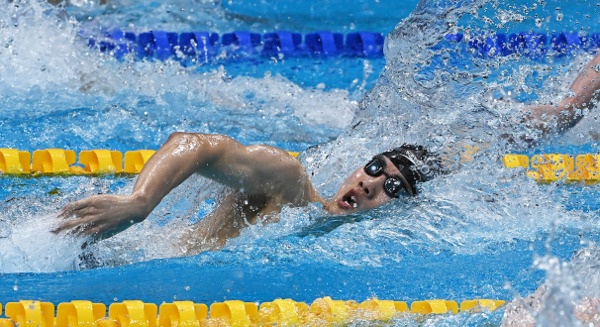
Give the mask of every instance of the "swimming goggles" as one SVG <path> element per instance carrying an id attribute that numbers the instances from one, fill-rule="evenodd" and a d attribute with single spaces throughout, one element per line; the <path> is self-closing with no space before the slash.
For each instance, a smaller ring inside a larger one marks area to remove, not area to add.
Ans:
<path id="1" fill-rule="evenodd" d="M 396 175 L 392 176 L 386 173 L 384 169 L 385 167 L 383 159 L 376 155 L 366 166 L 365 164 L 364 170 L 366 174 L 373 177 L 377 177 L 381 175 L 385 175 L 386 179 L 384 183 L 384 190 L 386 194 L 392 198 L 399 198 L 402 191 L 405 191 L 412 195 L 412 192 L 408 191 L 407 185 L 408 183 L 402 176 Z"/>

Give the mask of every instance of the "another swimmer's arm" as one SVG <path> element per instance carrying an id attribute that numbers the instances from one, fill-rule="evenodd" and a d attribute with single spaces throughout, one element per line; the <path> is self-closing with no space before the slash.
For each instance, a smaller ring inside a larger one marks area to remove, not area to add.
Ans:
<path id="1" fill-rule="evenodd" d="M 587 108 L 591 109 L 595 101 L 598 101 L 600 97 L 598 90 L 600 89 L 600 52 L 586 67 L 584 71 L 575 79 L 571 86 L 569 95 L 557 105 L 545 105 L 534 108 L 531 113 L 528 120 L 532 123 L 534 127 L 546 134 L 553 132 L 561 132 L 574 126 L 582 118 L 584 114 L 583 110 Z"/>

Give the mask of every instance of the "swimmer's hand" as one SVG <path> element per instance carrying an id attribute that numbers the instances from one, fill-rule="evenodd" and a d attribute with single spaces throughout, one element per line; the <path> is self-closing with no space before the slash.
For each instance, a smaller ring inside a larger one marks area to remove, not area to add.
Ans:
<path id="1" fill-rule="evenodd" d="M 64 231 L 79 235 L 87 235 L 92 237 L 96 240 L 107 238 L 124 230 L 134 224 L 142 221 L 148 216 L 149 212 L 144 202 L 132 195 L 121 195 L 104 194 L 100 195 L 95 195 L 85 199 L 66 205 L 59 216 L 68 220 L 61 223 L 59 227 L 52 231 L 57 234 Z M 69 219 L 74 217 L 77 219 Z"/>
<path id="2" fill-rule="evenodd" d="M 501 134 L 500 138 L 505 140 L 512 144 L 518 144 L 522 146 L 532 147 L 537 145 L 545 137 L 549 135 L 559 133 L 571 127 L 571 120 L 566 120 L 566 115 L 561 112 L 559 107 L 552 105 L 540 105 L 529 107 L 523 111 L 523 115 L 513 121 L 513 125 L 517 128 L 514 133 L 509 133 Z"/>

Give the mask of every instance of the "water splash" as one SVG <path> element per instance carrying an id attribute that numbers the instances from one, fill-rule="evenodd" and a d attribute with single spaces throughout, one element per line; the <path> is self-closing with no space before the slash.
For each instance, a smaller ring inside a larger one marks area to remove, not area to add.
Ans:
<path id="1" fill-rule="evenodd" d="M 455 259 L 471 258 L 486 266 L 485 257 L 517 254 L 524 257 L 525 267 L 509 268 L 503 278 L 519 292 L 531 292 L 538 281 L 528 270 L 538 249 L 549 257 L 568 258 L 567 252 L 581 248 L 580 240 L 597 241 L 596 211 L 569 207 L 565 199 L 582 190 L 580 186 L 540 185 L 527 178 L 522 170 L 503 169 L 500 158 L 510 145 L 498 137 L 501 133 L 526 133 L 518 121 L 522 114 L 517 109 L 538 101 L 553 101 L 567 90 L 569 82 L 590 56 L 581 53 L 573 61 L 553 57 L 543 62 L 520 56 L 479 58 L 462 43 L 451 43 L 443 38 L 446 33 L 466 32 L 471 35 L 497 30 L 545 28 L 549 20 L 534 17 L 550 8 L 536 1 L 519 8 L 499 1 L 422 1 L 411 17 L 399 23 L 386 40 L 386 67 L 376 85 L 358 105 L 347 91 L 304 88 L 277 74 L 254 77 L 230 77 L 226 66 L 199 72 L 172 62 L 122 61 L 90 51 L 77 34 L 82 24 L 61 14 L 60 10 L 38 2 L 24 2 L 0 14 L 2 18 L 0 61 L 0 99 L 3 105 L 0 140 L 9 147 L 113 147 L 128 150 L 146 145 L 159 146 L 172 131 L 224 132 L 249 142 L 310 145 L 338 138 L 311 149 L 301 156 L 319 191 L 330 197 L 347 175 L 377 153 L 406 142 L 422 144 L 436 152 L 477 145 L 481 150 L 454 172 L 423 184 L 421 195 L 414 199 L 404 199 L 365 213 L 333 218 L 316 205 L 305 208 L 284 209 L 277 224 L 251 226 L 221 251 L 205 253 L 187 260 L 197 266 L 240 265 L 247 267 L 276 267 L 291 263 L 299 265 L 332 264 L 355 268 L 385 268 L 405 278 L 415 278 L 401 269 L 427 269 L 440 261 L 450 267 Z M 86 177 L 49 182 L 41 179 L 27 185 L 36 191 L 17 202 L 6 201 L 7 212 L 0 215 L 0 236 L 8 251 L 2 254 L 2 271 L 48 271 L 78 268 L 80 239 L 63 239 L 44 233 L 44 244 L 66 243 L 59 250 L 78 248 L 63 258 L 52 249 L 42 251 L 42 259 L 23 241 L 49 226 L 32 224 L 70 201 L 99 192 L 128 193 L 134 182 L 127 179 L 90 179 Z M 116 266 L 184 254 L 172 242 L 177 229 L 211 209 L 206 197 L 223 190 L 211 184 L 198 193 L 205 180 L 192 179 L 170 195 L 148 220 L 113 238 L 88 247 L 100 265 Z M 597 268 L 573 261 L 569 264 L 548 265 L 551 310 L 579 296 L 598 296 L 594 293 L 581 291 L 585 284 L 596 285 Z M 585 142 L 595 122 L 589 119 L 575 134 L 560 136 L 551 142 Z M 469 294 L 505 295 L 498 285 L 504 281 L 477 279 L 485 285 Z M 413 287 L 406 297 L 421 298 L 440 290 L 427 279 L 428 291 Z M 457 267 L 444 272 L 459 281 L 468 277 Z M 56 196 L 34 184 L 55 185 L 63 195 Z M 575 24 L 578 15 L 565 11 L 561 23 Z M 116 21 L 123 15 L 110 16 L 113 9 L 102 7 L 100 12 Z M 14 194 L 21 197 L 24 188 L 7 182 Z M 446 318 L 440 323 L 461 324 L 465 318 Z M 539 322 L 553 319 L 550 310 L 539 315 Z M 584 277 L 572 280 L 564 276 L 574 271 Z M 95 11 L 91 9 L 80 9 L 85 15 Z M 22 121 L 24 111 L 32 121 Z M 27 35 L 36 35 L 34 43 Z"/>
<path id="2" fill-rule="evenodd" d="M 428 251 L 473 254 L 497 244 L 514 240 L 535 240 L 555 224 L 572 227 L 592 214 L 580 213 L 577 222 L 568 218 L 570 213 L 562 203 L 553 200 L 563 192 L 559 188 L 538 185 L 526 178 L 522 172 L 488 168 L 500 166 L 498 161 L 505 148 L 505 143 L 498 144 L 498 126 L 512 132 L 514 127 L 502 124 L 514 114 L 515 97 L 498 98 L 494 92 L 524 81 L 528 72 L 536 70 L 544 65 L 526 60 L 519 75 L 516 67 L 510 68 L 514 76 L 503 80 L 485 80 L 492 68 L 510 66 L 503 58 L 485 59 L 458 52 L 457 56 L 472 66 L 455 69 L 453 60 L 440 67 L 435 60 L 459 49 L 440 47 L 446 33 L 458 31 L 461 19 L 479 20 L 479 10 L 489 4 L 483 1 L 452 3 L 423 1 L 409 19 L 400 23 L 386 41 L 387 66 L 376 86 L 360 103 L 361 111 L 354 120 L 354 128 L 334 141 L 312 149 L 302 157 L 318 189 L 326 195 L 331 196 L 349 172 L 360 166 L 374 154 L 406 142 L 423 144 L 434 150 L 441 150 L 465 139 L 471 144 L 488 144 L 489 149 L 478 154 L 471 163 L 465 164 L 460 171 L 425 184 L 418 202 L 401 201 L 359 217 L 342 218 L 336 223 L 326 222 L 319 208 L 283 213 L 281 225 L 251 228 L 229 246 L 237 253 L 239 243 L 248 248 L 258 247 L 257 243 L 266 242 L 265 257 L 273 239 L 284 239 L 303 229 L 309 231 L 289 253 L 304 253 L 306 247 L 322 248 L 320 258 L 328 258 L 352 265 L 364 264 L 381 265 L 382 259 L 400 262 L 402 256 L 381 254 L 367 244 L 390 243 L 390 248 L 420 248 Z M 247 122 L 236 113 L 258 107 L 264 118 L 273 115 L 282 120 L 291 112 L 304 119 L 302 125 L 316 126 L 332 120 L 331 116 L 354 104 L 343 101 L 323 116 L 309 108 L 324 108 L 320 103 L 337 103 L 348 96 L 341 91 L 322 92 L 323 98 L 334 98 L 308 103 L 298 100 L 319 98 L 321 91 L 302 89 L 277 76 L 269 76 L 259 79 L 245 77 L 229 79 L 223 70 L 195 75 L 172 63 L 128 63 L 131 67 L 106 58 L 99 62 L 111 72 L 116 66 L 123 75 L 95 89 L 94 94 L 111 87 L 122 105 L 109 111 L 117 115 L 147 116 L 148 125 L 131 128 L 140 142 L 149 139 L 139 132 L 164 128 L 163 136 L 172 130 L 169 126 L 199 127 L 191 122 L 177 123 L 178 117 L 192 115 L 197 108 L 185 109 L 188 102 L 202 102 L 216 109 L 202 112 L 213 114 L 227 107 L 227 117 L 236 116 L 235 123 L 250 127 L 256 120 L 256 111 L 248 111 Z M 298 139 L 303 129 L 290 132 L 278 122 L 271 128 L 275 139 Z M 251 128 L 228 130 L 241 138 L 254 139 Z M 165 256 L 148 248 L 148 253 L 122 262 Z M 351 120 L 351 110 L 336 122 L 335 128 L 341 128 Z M 498 18 L 503 25 L 519 19 L 508 19 L 505 12 Z M 376 231 L 357 238 L 356 228 Z M 168 91 L 162 89 L 164 77 L 173 82 Z M 563 90 L 567 84 L 555 83 L 550 89 Z M 133 236 L 125 234 L 113 247 Z M 164 121 L 164 127 L 152 125 L 154 121 Z M 312 237 L 322 230 L 326 238 Z M 95 135 L 82 134 L 82 142 Z M 373 221 L 366 217 L 391 217 Z M 99 122 L 108 116 L 103 115 L 93 118 Z M 153 227 L 141 224 L 138 231 Z M 122 94 L 134 92 L 133 98 Z M 276 100 L 267 100 L 273 95 L 278 95 Z M 311 135 L 319 130 L 310 128 Z M 146 79 L 138 78 L 142 71 Z M 519 183 L 520 189 L 510 187 Z M 288 106 L 292 111 L 279 109 Z M 280 258 L 289 256 L 279 252 Z M 308 142 L 315 139 L 299 139 Z"/>
<path id="3" fill-rule="evenodd" d="M 139 61 L 129 57 L 122 61 L 87 48 L 87 40 L 80 33 L 84 26 L 61 10 L 41 1 L 24 1 L 9 5 L 0 15 L 4 27 L 0 32 L 0 43 L 4 45 L 0 53 L 0 99 L 4 105 L 2 115 L 5 119 L 0 139 L 5 146 L 27 149 L 31 147 L 20 133 L 25 129 L 45 129 L 48 133 L 31 135 L 39 146 L 56 147 L 67 145 L 64 140 L 71 138 L 76 147 L 87 148 L 111 143 L 109 138 L 118 135 L 124 137 L 123 143 L 148 147 L 156 147 L 164 142 L 171 132 L 185 130 L 209 133 L 239 134 L 241 141 L 255 142 L 255 138 L 268 139 L 269 134 L 278 140 L 311 144 L 333 138 L 351 121 L 357 104 L 346 90 L 303 89 L 282 75 L 267 72 L 263 77 L 230 76 L 222 66 L 197 72 L 195 67 L 184 67 L 174 61 Z M 48 119 L 57 121 L 57 125 L 35 127 Z M 24 112 L 32 119 L 24 127 L 21 118 Z M 253 120 L 255 115 L 260 116 L 262 122 L 259 130 Z M 314 125 L 322 128 L 307 132 Z M 128 119 L 114 119 L 122 114 Z M 8 129 L 9 125 L 21 127 L 17 129 Z M 315 108 L 328 108 L 328 110 L 312 110 Z M 120 120 L 120 124 L 107 123 Z"/>
<path id="4" fill-rule="evenodd" d="M 49 232 L 56 227 L 57 218 L 55 214 L 42 216 L 37 216 L 35 220 L 14 222 L 10 224 L 2 224 L 3 233 L 5 233 L 4 237 L 0 238 L 0 270 L 6 273 L 21 272 L 42 272 L 68 270 L 72 270 L 77 268 L 77 256 L 83 241 L 77 239 L 72 237 L 61 237 Z"/>
<path id="5" fill-rule="evenodd" d="M 535 267 L 545 271 L 547 275 L 546 281 L 536 291 L 524 298 L 516 300 L 509 304 L 504 317 L 503 326 L 535 325 L 540 326 L 575 326 L 587 324 L 596 324 L 598 320 L 598 299 L 600 295 L 598 291 L 599 282 L 598 275 L 598 261 L 599 249 L 595 243 L 582 242 L 583 248 L 576 253 L 568 262 L 551 255 L 537 257 L 535 261 Z"/>

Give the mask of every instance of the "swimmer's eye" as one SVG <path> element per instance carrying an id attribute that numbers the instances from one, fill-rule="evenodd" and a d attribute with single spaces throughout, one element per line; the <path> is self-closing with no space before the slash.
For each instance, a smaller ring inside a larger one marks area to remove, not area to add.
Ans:
<path id="1" fill-rule="evenodd" d="M 366 174 L 373 177 L 377 177 L 383 174 L 386 176 L 386 180 L 384 182 L 384 190 L 386 194 L 392 198 L 398 198 L 404 189 L 404 185 L 400 178 L 386 174 L 384 170 L 384 164 L 380 158 L 375 157 L 363 168 Z"/>

